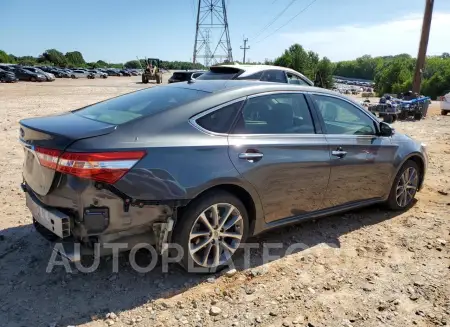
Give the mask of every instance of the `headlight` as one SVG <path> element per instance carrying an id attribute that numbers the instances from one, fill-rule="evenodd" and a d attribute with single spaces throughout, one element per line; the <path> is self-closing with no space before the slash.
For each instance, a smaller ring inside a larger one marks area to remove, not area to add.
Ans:
<path id="1" fill-rule="evenodd" d="M 45 78 L 45 76 L 41 74 L 36 75 L 41 78 Z"/>

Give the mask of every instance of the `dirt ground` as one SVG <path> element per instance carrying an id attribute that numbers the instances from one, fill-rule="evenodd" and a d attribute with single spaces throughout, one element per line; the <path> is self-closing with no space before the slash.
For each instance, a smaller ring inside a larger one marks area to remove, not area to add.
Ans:
<path id="1" fill-rule="evenodd" d="M 235 273 L 201 276 L 186 273 L 174 265 L 169 273 L 163 274 L 159 269 L 143 274 L 132 270 L 125 254 L 119 261 L 120 273 L 111 273 L 112 260 L 105 258 L 95 273 L 67 272 L 59 266 L 50 273 L 45 272 L 52 251 L 50 245 L 33 230 L 23 194 L 20 189 L 23 152 L 18 143 L 18 122 L 21 118 L 62 112 L 147 86 L 139 83 L 139 77 L 111 77 L 106 80 L 77 80 L 59 79 L 52 83 L 34 83 L 0 84 L 1 177 L 0 182 L 1 203 L 0 238 L 0 325 L 13 327 L 30 326 L 172 326 L 304 326 L 314 327 L 335 326 L 439 326 L 450 325 L 450 168 L 450 116 L 440 116 L 438 106 L 434 103 L 426 119 L 418 122 L 410 121 L 396 122 L 392 125 L 398 130 L 426 143 L 429 150 L 429 165 L 424 189 L 417 195 L 418 202 L 408 212 L 394 213 L 377 206 L 273 231 L 257 238 L 259 244 L 282 241 L 285 248 L 300 241 L 309 248 L 261 265 L 262 250 L 252 252 L 250 269 L 244 269 L 239 261 Z"/>

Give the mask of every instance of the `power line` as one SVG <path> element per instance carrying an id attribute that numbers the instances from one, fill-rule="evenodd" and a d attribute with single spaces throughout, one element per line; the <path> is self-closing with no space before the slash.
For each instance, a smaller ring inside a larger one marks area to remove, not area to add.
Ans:
<path id="1" fill-rule="evenodd" d="M 271 36 L 294 20 L 296 18 L 305 11 L 313 4 L 318 0 L 313 0 L 304 8 L 297 14 L 294 16 L 284 24 L 265 37 L 262 39 L 254 43 L 256 43 L 257 44 L 265 40 L 269 37 Z"/>
<path id="2" fill-rule="evenodd" d="M 280 16 L 284 14 L 295 1 L 298 1 L 296 0 L 291 0 L 289 4 L 277 15 L 264 27 L 258 32 L 254 38 L 255 39 L 261 35 L 265 30 L 271 26 L 274 22 L 280 18 Z"/>

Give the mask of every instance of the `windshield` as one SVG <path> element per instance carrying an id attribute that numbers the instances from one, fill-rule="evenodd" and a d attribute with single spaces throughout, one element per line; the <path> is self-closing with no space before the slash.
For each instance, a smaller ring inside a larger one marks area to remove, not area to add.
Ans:
<path id="1" fill-rule="evenodd" d="M 222 67 L 218 66 L 220 67 L 211 67 L 209 71 L 201 75 L 196 79 L 199 80 L 229 80 L 233 79 L 239 75 L 243 71 L 240 69 L 228 67 Z"/>
<path id="2" fill-rule="evenodd" d="M 95 104 L 72 112 L 87 118 L 116 125 L 125 123 L 135 119 L 147 116 L 157 112 L 173 108 L 188 103 L 206 96 L 210 93 L 206 92 L 184 88 L 166 87 L 158 86 L 140 91 L 134 92 Z"/>

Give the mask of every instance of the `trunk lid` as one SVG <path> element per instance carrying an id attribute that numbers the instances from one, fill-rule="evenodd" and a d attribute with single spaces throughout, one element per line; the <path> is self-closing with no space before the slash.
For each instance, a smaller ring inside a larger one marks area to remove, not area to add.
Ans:
<path id="1" fill-rule="evenodd" d="M 50 192 L 55 176 L 56 170 L 41 165 L 35 150 L 42 148 L 53 150 L 58 150 L 54 153 L 61 153 L 71 144 L 78 140 L 108 134 L 115 130 L 116 125 L 109 124 L 93 120 L 71 113 L 67 113 L 61 115 L 24 119 L 20 121 L 20 141 L 24 149 L 24 154 L 23 177 L 25 181 L 34 191 L 40 195 L 45 195 Z"/>

